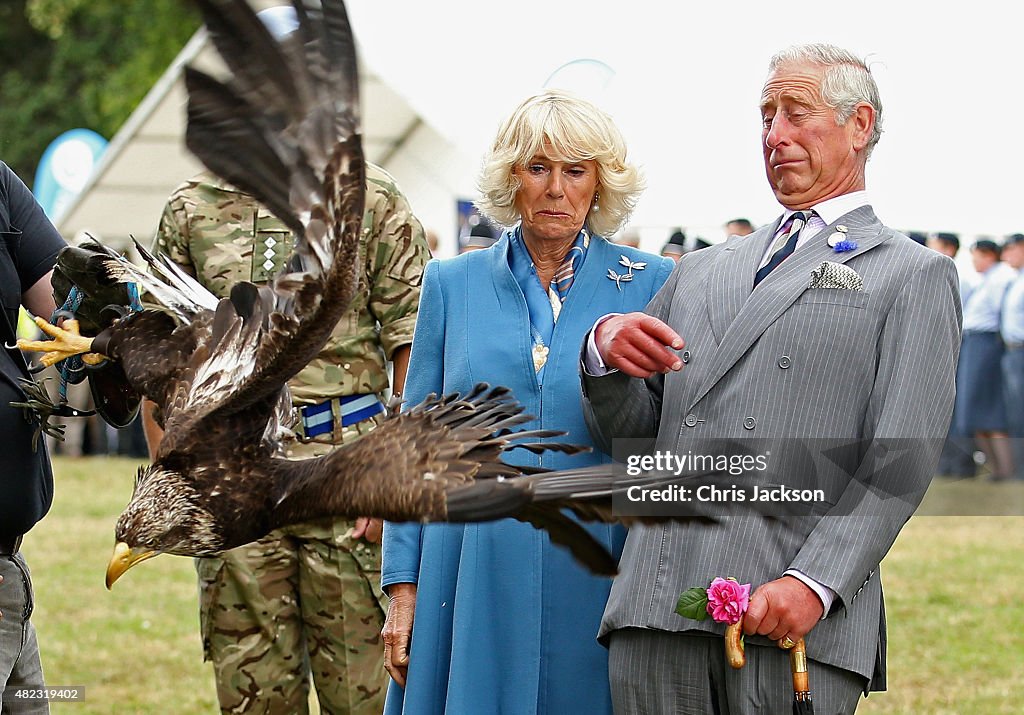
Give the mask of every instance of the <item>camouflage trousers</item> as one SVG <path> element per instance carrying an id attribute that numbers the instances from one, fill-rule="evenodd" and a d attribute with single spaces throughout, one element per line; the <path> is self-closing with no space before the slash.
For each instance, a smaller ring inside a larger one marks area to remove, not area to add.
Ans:
<path id="1" fill-rule="evenodd" d="M 386 684 L 381 637 L 385 608 L 380 588 L 380 546 L 350 538 L 354 520 L 326 520 L 288 527 L 215 558 L 196 559 L 199 578 L 201 624 L 205 658 L 213 662 L 221 712 L 226 714 L 303 715 L 308 712 L 309 680 L 311 675 L 323 714 L 332 715 L 379 715 L 383 709 Z M 289 458 L 306 458 L 327 453 L 335 444 L 351 440 L 377 426 L 381 415 L 342 429 L 341 440 L 294 443 L 288 450 Z"/>

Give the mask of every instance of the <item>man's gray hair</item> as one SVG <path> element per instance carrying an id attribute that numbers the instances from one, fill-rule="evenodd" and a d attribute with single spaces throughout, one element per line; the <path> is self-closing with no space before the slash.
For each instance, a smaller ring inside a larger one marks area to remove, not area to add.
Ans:
<path id="1" fill-rule="evenodd" d="M 773 72 L 783 65 L 794 64 L 814 64 L 825 68 L 821 89 L 821 95 L 826 104 L 834 109 L 838 125 L 844 125 L 853 114 L 857 105 L 862 102 L 870 104 L 875 110 L 875 120 L 873 130 L 867 145 L 868 157 L 882 134 L 882 105 L 877 85 L 865 60 L 846 50 L 830 44 L 815 43 L 789 47 L 775 54 L 769 62 L 769 72 Z"/>

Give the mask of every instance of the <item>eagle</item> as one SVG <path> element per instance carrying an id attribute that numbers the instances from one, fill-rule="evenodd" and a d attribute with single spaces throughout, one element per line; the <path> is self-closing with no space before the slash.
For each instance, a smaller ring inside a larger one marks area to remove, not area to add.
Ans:
<path id="1" fill-rule="evenodd" d="M 226 80 L 186 67 L 188 102 L 187 146 L 211 171 L 265 203 L 297 236 L 292 257 L 269 286 L 239 283 L 220 301 L 172 263 L 137 246 L 150 268 L 144 271 L 98 243 L 80 260 L 63 260 L 65 277 L 80 286 L 137 282 L 160 307 L 134 312 L 109 310 L 100 333 L 88 338 L 73 319 L 58 327 L 36 319 L 53 341 L 19 341 L 21 349 L 44 352 L 44 365 L 80 354 L 88 364 L 118 363 L 130 388 L 158 404 L 164 435 L 153 461 L 138 471 L 130 501 L 115 524 L 116 545 L 106 575 L 107 588 L 131 566 L 160 553 L 207 557 L 257 539 L 276 528 L 321 517 L 371 515 L 395 521 L 474 521 L 514 516 L 546 530 L 595 573 L 614 574 L 614 559 L 562 510 L 566 506 L 586 519 L 610 519 L 615 482 L 609 470 L 591 468 L 557 473 L 508 465 L 501 457 L 511 449 L 577 451 L 584 448 L 550 441 L 560 433 L 515 428 L 530 419 L 506 389 L 481 385 L 466 395 L 433 396 L 403 412 L 395 411 L 379 428 L 323 457 L 299 461 L 287 460 L 278 450 L 292 411 L 286 383 L 318 353 L 355 293 L 365 182 L 360 132 L 358 79 L 352 32 L 342 0 L 292 0 L 299 29 L 279 44 L 244 0 L 198 0 L 208 32 L 229 71 Z"/>

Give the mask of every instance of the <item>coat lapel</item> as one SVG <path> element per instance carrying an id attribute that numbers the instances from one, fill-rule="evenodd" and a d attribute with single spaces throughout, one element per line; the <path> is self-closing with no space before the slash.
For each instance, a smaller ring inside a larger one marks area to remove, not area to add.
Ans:
<path id="1" fill-rule="evenodd" d="M 715 300 L 708 302 L 709 321 L 717 344 L 721 344 L 728 330 L 742 309 L 751 293 L 758 264 L 765 251 L 768 243 L 775 236 L 781 217 L 772 224 L 746 237 L 732 236 L 710 272 L 706 292 L 708 296 L 715 296 Z"/>
<path id="2" fill-rule="evenodd" d="M 766 247 L 765 241 L 750 242 L 760 244 L 760 251 L 754 259 L 753 267 L 737 262 L 730 269 L 734 276 L 724 278 L 725 284 L 729 291 L 722 302 L 727 307 L 719 309 L 721 321 L 728 317 L 729 306 L 733 305 L 740 291 L 738 283 L 741 279 L 747 281 L 746 298 L 725 330 L 716 352 L 710 372 L 687 406 L 687 410 L 692 409 L 749 349 L 770 325 L 792 305 L 809 286 L 811 272 L 824 261 L 843 263 L 873 248 L 889 238 L 893 232 L 884 229 L 870 207 L 865 206 L 848 213 L 818 233 L 812 240 L 811 245 L 802 247 L 787 259 L 757 286 L 751 290 L 756 266 Z M 856 250 L 837 254 L 826 242 L 839 223 L 848 226 L 848 237 L 859 245 Z M 720 294 L 713 289 L 708 291 L 713 303 L 718 302 Z M 748 251 L 743 251 L 743 258 L 749 258 Z M 715 309 L 710 305 L 709 309 L 714 315 Z"/>
<path id="3" fill-rule="evenodd" d="M 488 325 L 496 325 L 497 316 L 501 316 L 500 320 L 506 332 L 505 338 L 510 341 L 514 340 L 520 345 L 518 366 L 509 364 L 508 369 L 518 368 L 526 384 L 536 384 L 537 378 L 532 359 L 532 340 L 528 307 L 524 296 L 509 265 L 510 233 L 506 230 L 497 242 L 492 246 L 478 252 L 485 255 L 492 278 L 489 282 L 497 306 L 495 310 L 486 310 L 484 297 L 468 296 L 468 300 L 474 304 L 468 308 L 468 313 L 481 313 L 487 317 Z M 467 281 L 467 285 L 476 285 L 471 276 Z"/>

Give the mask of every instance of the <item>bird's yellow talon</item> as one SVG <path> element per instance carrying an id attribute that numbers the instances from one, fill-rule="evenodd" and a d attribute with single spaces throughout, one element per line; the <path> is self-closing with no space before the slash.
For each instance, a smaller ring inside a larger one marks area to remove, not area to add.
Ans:
<path id="1" fill-rule="evenodd" d="M 19 348 L 25 351 L 40 352 L 45 354 L 39 359 L 42 364 L 49 366 L 67 358 L 84 353 L 90 353 L 93 339 L 80 335 L 78 321 L 73 319 L 65 320 L 63 328 L 55 326 L 40 317 L 36 316 L 34 320 L 42 331 L 54 339 L 50 341 L 29 341 L 19 340 L 17 344 Z"/>

